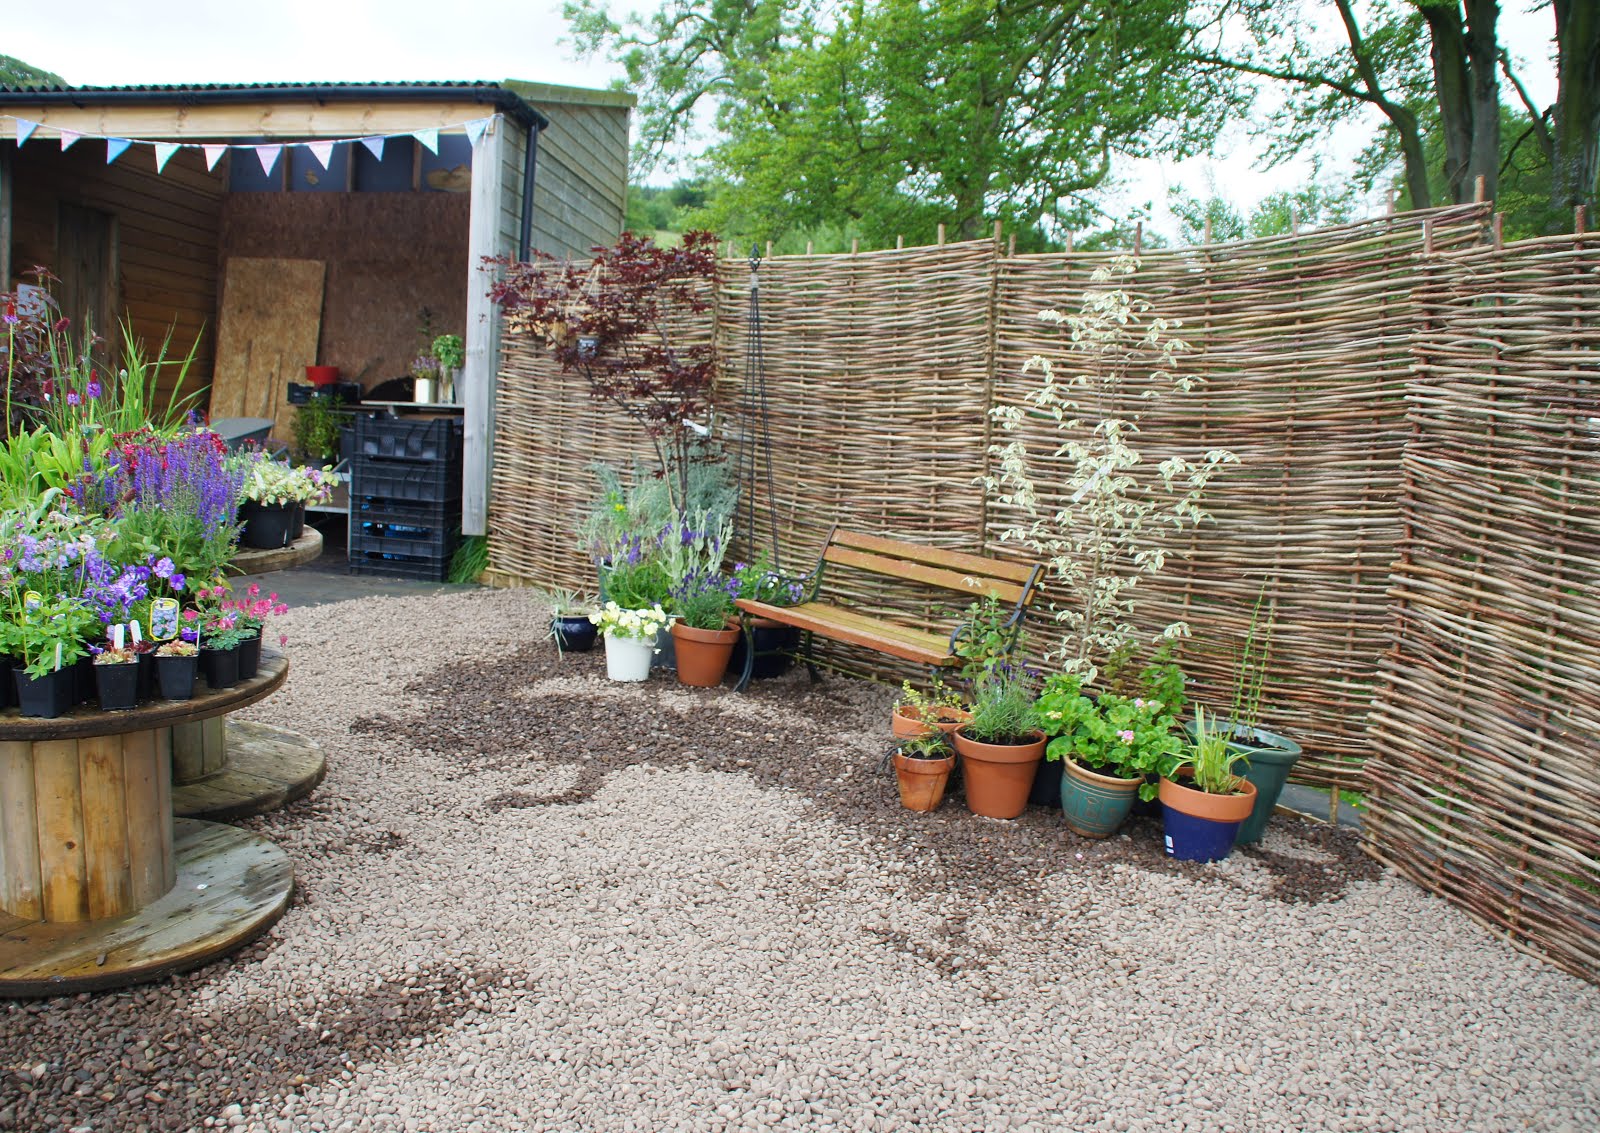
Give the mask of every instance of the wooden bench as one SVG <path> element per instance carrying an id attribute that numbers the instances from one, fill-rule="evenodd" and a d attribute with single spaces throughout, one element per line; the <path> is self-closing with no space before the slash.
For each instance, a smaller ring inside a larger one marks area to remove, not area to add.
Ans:
<path id="1" fill-rule="evenodd" d="M 804 657 L 813 677 L 817 675 L 811 652 L 815 635 L 850 644 L 938 669 L 962 663 L 955 650 L 968 625 L 963 619 L 944 634 L 855 610 L 826 597 L 825 588 L 832 569 L 915 582 L 966 596 L 960 604 L 963 614 L 969 602 L 989 595 L 1011 610 L 1006 625 L 1010 648 L 1036 595 L 1041 566 L 1006 562 L 968 553 L 944 550 L 861 532 L 841 530 L 836 524 L 830 531 L 816 566 L 808 577 L 803 601 L 793 606 L 779 606 L 744 598 L 736 603 L 745 615 L 767 619 L 805 631 Z M 738 688 L 746 687 L 754 642 L 747 639 L 747 666 Z"/>

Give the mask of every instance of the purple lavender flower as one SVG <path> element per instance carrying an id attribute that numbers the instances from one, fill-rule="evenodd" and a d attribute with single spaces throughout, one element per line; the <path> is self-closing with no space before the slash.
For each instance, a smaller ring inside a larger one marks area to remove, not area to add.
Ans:
<path id="1" fill-rule="evenodd" d="M 86 394 L 89 399 L 96 400 L 102 395 L 103 389 L 101 385 L 97 380 L 91 379 L 86 388 Z"/>

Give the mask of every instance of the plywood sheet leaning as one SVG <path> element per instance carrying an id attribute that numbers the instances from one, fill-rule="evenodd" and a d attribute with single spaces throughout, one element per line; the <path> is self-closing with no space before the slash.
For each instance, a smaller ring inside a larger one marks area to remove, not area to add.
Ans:
<path id="1" fill-rule="evenodd" d="M 273 438 L 287 442 L 292 439 L 293 408 L 286 401 L 286 382 L 301 379 L 304 366 L 317 363 L 325 274 L 324 261 L 230 257 L 225 264 L 217 359 L 211 398 L 211 417 L 258 417 L 274 419 Z"/>

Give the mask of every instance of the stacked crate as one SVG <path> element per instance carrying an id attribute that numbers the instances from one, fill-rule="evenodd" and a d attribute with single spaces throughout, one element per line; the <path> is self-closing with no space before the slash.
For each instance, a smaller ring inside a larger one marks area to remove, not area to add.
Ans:
<path id="1" fill-rule="evenodd" d="M 458 539 L 461 522 L 463 424 L 460 417 L 422 419 L 359 413 L 355 421 L 355 451 L 351 467 L 351 511 L 349 557 L 353 573 L 391 575 L 430 581 L 444 581 Z"/>

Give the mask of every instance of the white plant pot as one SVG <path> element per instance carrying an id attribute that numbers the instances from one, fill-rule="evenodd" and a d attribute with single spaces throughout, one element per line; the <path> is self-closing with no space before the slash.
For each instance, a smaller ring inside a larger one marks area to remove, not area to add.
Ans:
<path id="1" fill-rule="evenodd" d="M 616 637 L 608 634 L 605 638 L 605 647 L 608 678 L 617 681 L 641 682 L 648 680 L 654 649 L 654 641 L 623 637 Z"/>

